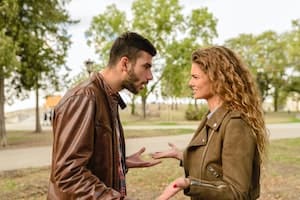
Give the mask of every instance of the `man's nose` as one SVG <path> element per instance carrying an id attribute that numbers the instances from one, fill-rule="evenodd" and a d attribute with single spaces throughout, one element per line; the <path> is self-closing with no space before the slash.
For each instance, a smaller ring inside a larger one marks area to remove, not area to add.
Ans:
<path id="1" fill-rule="evenodd" d="M 151 70 L 149 70 L 149 72 L 147 74 L 147 80 L 152 80 L 153 78 L 153 76 Z"/>

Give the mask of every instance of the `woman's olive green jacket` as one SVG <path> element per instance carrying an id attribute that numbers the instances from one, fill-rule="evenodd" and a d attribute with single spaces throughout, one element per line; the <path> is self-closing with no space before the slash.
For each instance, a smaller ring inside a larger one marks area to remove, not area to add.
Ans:
<path id="1" fill-rule="evenodd" d="M 203 199 L 207 200 L 240 199 L 250 200 L 259 198 L 260 188 L 259 182 L 260 178 L 260 162 L 256 140 L 252 133 L 252 129 L 244 120 L 239 112 L 228 110 L 224 104 L 216 110 L 209 119 L 205 116 L 187 148 L 184 150 L 183 164 L 186 176 L 190 178 L 191 182 L 191 186 L 184 191 L 186 195 L 191 196 L 191 200 L 199 200 Z"/>

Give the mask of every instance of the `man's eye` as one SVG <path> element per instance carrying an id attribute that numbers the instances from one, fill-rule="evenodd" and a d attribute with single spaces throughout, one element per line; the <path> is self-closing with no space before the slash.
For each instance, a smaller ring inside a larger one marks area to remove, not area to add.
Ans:
<path id="1" fill-rule="evenodd" d="M 143 66 L 146 70 L 147 69 L 151 68 L 152 65 L 148 64 L 144 64 Z"/>

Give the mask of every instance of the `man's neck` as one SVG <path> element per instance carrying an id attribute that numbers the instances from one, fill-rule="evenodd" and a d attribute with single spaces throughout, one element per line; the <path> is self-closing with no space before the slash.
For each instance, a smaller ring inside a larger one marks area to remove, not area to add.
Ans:
<path id="1" fill-rule="evenodd" d="M 104 81 L 109 85 L 114 92 L 118 92 L 122 89 L 121 87 L 121 83 L 120 76 L 117 71 L 113 67 L 112 69 L 108 68 L 105 68 L 99 72 L 103 77 Z"/>

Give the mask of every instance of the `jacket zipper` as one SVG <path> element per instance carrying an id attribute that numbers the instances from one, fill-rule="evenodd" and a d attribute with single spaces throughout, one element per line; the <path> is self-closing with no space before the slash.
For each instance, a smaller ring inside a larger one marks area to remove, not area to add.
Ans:
<path id="1" fill-rule="evenodd" d="M 207 144 L 204 149 L 202 156 L 201 165 L 200 170 L 201 168 L 200 175 L 199 179 L 201 180 L 203 171 L 203 166 L 205 165 L 203 165 L 206 153 L 207 153 L 208 147 L 211 140 L 213 133 L 214 135 L 214 130 L 212 130 L 211 134 L 210 134 L 208 139 Z"/>

